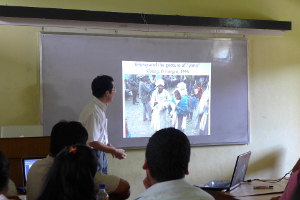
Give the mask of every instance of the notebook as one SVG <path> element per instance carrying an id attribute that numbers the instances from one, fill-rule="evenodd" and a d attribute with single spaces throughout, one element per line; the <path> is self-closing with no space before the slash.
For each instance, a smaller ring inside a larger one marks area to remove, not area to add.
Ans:
<path id="1" fill-rule="evenodd" d="M 244 180 L 248 166 L 248 164 L 250 159 L 251 151 L 247 152 L 238 156 L 236 162 L 231 180 L 214 180 L 205 184 L 201 185 L 197 185 L 197 187 L 199 187 L 203 189 L 218 190 L 230 191 L 231 190 L 240 185 Z"/>
<path id="2" fill-rule="evenodd" d="M 21 160 L 22 164 L 22 168 L 23 182 L 23 187 L 26 188 L 27 176 L 30 168 L 35 162 L 44 158 L 46 157 L 22 157 Z"/>

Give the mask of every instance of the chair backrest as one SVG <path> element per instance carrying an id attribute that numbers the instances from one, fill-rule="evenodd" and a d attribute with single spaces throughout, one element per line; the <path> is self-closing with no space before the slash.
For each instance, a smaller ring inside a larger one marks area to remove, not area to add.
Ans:
<path id="1" fill-rule="evenodd" d="M 1 138 L 6 138 L 23 137 L 39 137 L 43 136 L 43 129 L 42 125 L 16 125 L 12 126 L 2 126 L 1 129 Z"/>

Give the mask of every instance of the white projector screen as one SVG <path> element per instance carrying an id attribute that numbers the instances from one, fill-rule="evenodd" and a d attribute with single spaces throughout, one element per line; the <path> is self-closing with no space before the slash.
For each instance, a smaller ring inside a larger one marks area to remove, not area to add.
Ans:
<path id="1" fill-rule="evenodd" d="M 139 82 L 139 77 L 160 79 L 164 79 L 164 89 L 175 104 L 166 107 L 165 127 L 173 126 L 178 127 L 175 122 L 179 117 L 174 116 L 176 101 L 174 94 L 179 82 L 186 85 L 186 99 L 190 97 L 190 91 L 194 91 L 197 107 L 192 110 L 193 115 L 192 119 L 183 118 L 181 128 L 189 138 L 192 146 L 214 145 L 249 144 L 248 117 L 248 88 L 247 53 L 247 41 L 243 39 L 180 39 L 158 38 L 124 37 L 54 34 L 42 33 L 41 38 L 41 62 L 42 116 L 45 137 L 50 135 L 52 127 L 61 119 L 77 121 L 82 108 L 92 99 L 91 82 L 96 76 L 103 74 L 113 76 L 116 90 L 114 101 L 109 104 L 107 111 L 109 140 L 115 147 L 136 149 L 145 147 L 149 138 L 155 131 L 154 126 L 155 120 L 143 120 L 143 106 L 137 90 L 137 103 L 133 105 L 133 92 L 126 90 L 125 82 L 129 81 L 132 77 Z M 197 115 L 199 110 L 205 104 L 205 114 Z M 158 89 L 153 81 L 153 93 Z M 195 86 L 202 86 L 202 92 L 199 88 Z"/>

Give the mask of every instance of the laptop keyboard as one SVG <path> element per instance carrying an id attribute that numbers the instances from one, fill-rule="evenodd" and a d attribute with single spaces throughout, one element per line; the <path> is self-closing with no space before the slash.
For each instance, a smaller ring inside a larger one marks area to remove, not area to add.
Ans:
<path id="1" fill-rule="evenodd" d="M 229 180 L 216 180 L 212 182 L 212 185 L 215 187 L 229 187 L 230 186 L 230 182 L 232 181 Z"/>

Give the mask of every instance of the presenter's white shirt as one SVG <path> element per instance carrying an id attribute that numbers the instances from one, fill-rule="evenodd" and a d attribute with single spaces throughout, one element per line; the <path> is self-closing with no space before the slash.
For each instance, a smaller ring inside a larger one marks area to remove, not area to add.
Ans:
<path id="1" fill-rule="evenodd" d="M 107 119 L 105 114 L 107 106 L 100 101 L 100 100 L 95 97 L 93 97 L 93 98 L 83 109 L 79 117 L 79 120 L 86 129 L 89 135 L 88 138 L 87 144 L 94 141 L 98 141 L 106 145 L 108 144 L 107 125 Z"/>
<path id="2" fill-rule="evenodd" d="M 214 200 L 214 198 L 209 194 L 201 189 L 196 187 L 189 183 L 183 178 L 184 179 L 180 179 L 171 181 L 161 182 L 154 185 L 153 185 L 140 195 L 136 200 Z"/>
<path id="3" fill-rule="evenodd" d="M 43 186 L 48 172 L 52 165 L 54 161 L 54 158 L 48 155 L 46 158 L 37 161 L 33 164 L 28 173 L 27 186 L 27 195 L 26 199 L 29 200 L 36 200 L 39 196 L 42 191 Z M 120 180 L 120 178 L 116 176 L 112 175 L 108 175 L 100 173 L 96 173 L 94 179 L 94 185 L 95 191 L 97 191 L 100 183 L 105 184 L 107 193 L 111 193 L 115 191 L 119 184 Z"/>

